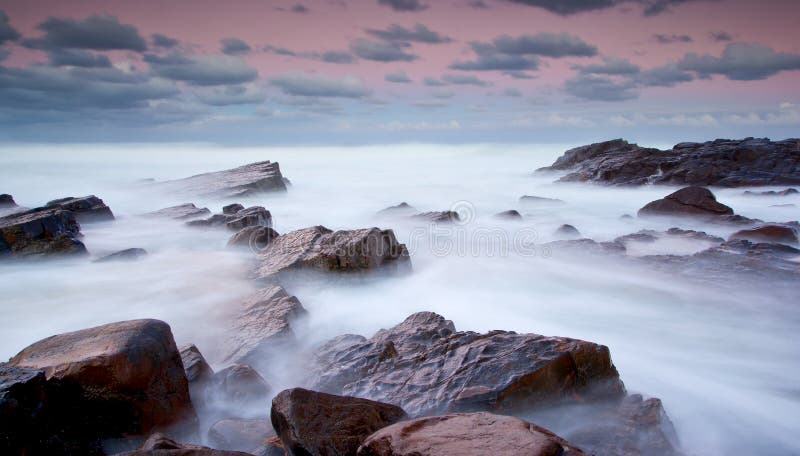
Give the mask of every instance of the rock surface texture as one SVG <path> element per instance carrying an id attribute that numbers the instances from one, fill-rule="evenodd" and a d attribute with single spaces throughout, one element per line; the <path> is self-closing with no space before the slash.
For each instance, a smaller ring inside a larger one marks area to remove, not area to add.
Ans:
<path id="1" fill-rule="evenodd" d="M 644 148 L 620 139 L 583 146 L 567 151 L 550 166 L 539 171 L 568 171 L 559 181 L 588 181 L 616 185 L 638 185 L 651 184 L 717 186 L 733 187 L 744 186 L 793 185 L 800 184 L 800 139 L 788 139 L 780 141 L 771 141 L 765 138 L 746 138 L 741 140 L 719 139 L 702 143 L 679 143 L 669 150 Z"/>
<path id="2" fill-rule="evenodd" d="M 160 433 L 155 433 L 148 438 L 137 450 L 127 452 L 119 453 L 115 456 L 249 456 L 251 454 L 237 451 L 219 450 L 197 445 L 183 444 L 177 442 Z"/>
<path id="3" fill-rule="evenodd" d="M 279 164 L 268 161 L 246 164 L 232 169 L 201 174 L 181 179 L 155 184 L 162 188 L 188 195 L 194 195 L 207 197 L 232 198 L 276 191 L 286 191 L 286 185 L 280 170 Z"/>
<path id="4" fill-rule="evenodd" d="M 143 215 L 150 217 L 158 217 L 169 218 L 177 220 L 189 220 L 199 218 L 210 214 L 210 210 L 207 208 L 198 208 L 194 203 L 185 203 L 180 205 L 165 208 L 145 214 Z"/>
<path id="5" fill-rule="evenodd" d="M 47 203 L 45 207 L 68 210 L 74 213 L 77 221 L 80 223 L 86 223 L 111 220 L 114 220 L 114 216 L 110 208 L 101 199 L 94 195 L 82 197 L 70 197 L 54 200 Z"/>
<path id="6" fill-rule="evenodd" d="M 456 331 L 451 321 L 431 312 L 421 312 L 412 315 L 394 328 L 379 331 L 370 340 L 360 336 L 339 336 L 320 348 L 317 354 L 318 371 L 313 375 L 313 389 L 338 394 L 368 398 L 398 405 L 412 416 L 467 411 L 487 411 L 510 410 L 578 399 L 588 401 L 624 396 L 625 389 L 611 360 L 608 347 L 574 339 L 497 331 L 482 334 Z"/>
<path id="7" fill-rule="evenodd" d="M 80 240 L 80 227 L 73 212 L 54 208 L 39 208 L 16 213 L 0 218 L 0 257 L 7 255 L 18 257 L 26 257 L 52 255 L 79 254 L 86 254 L 86 248 Z"/>
<path id="8" fill-rule="evenodd" d="M 729 215 L 733 215 L 733 209 L 723 204 L 717 202 L 716 198 L 712 192 L 705 188 L 693 186 L 684 188 L 672 193 L 661 199 L 650 202 L 639 210 L 638 216 L 687 216 L 711 218 Z"/>

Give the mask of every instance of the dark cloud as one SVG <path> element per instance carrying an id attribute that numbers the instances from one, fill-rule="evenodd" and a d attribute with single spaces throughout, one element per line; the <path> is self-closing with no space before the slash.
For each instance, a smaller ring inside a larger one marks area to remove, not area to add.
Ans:
<path id="1" fill-rule="evenodd" d="M 270 79 L 271 84 L 279 88 L 288 95 L 311 97 L 356 98 L 362 98 L 368 96 L 372 91 L 365 87 L 360 79 L 350 76 L 346 76 L 342 78 L 335 78 L 317 74 L 298 71 L 292 71 L 280 75 Z"/>
<path id="2" fill-rule="evenodd" d="M 426 86 L 434 87 L 438 87 L 447 85 L 448 84 L 438 79 L 431 77 L 427 77 L 423 79 Z"/>
<path id="3" fill-rule="evenodd" d="M 685 43 L 693 42 L 692 37 L 688 35 L 668 34 L 653 34 L 652 37 L 653 41 L 660 44 Z"/>
<path id="4" fill-rule="evenodd" d="M 56 66 L 94 67 L 96 68 L 105 67 L 110 67 L 111 63 L 109 59 L 106 55 L 98 54 L 97 55 L 82 49 L 55 49 L 48 52 L 48 57 L 51 65 Z"/>
<path id="5" fill-rule="evenodd" d="M 691 53 L 687 54 L 678 62 L 677 67 L 682 70 L 695 72 L 701 77 L 708 77 L 715 74 L 722 75 L 732 80 L 756 80 L 765 79 L 782 71 L 800 70 L 800 54 L 793 54 L 778 52 L 767 46 L 756 43 L 729 43 L 720 57 Z"/>
<path id="6" fill-rule="evenodd" d="M 501 70 L 510 71 L 533 70 L 538 69 L 540 62 L 539 57 L 593 56 L 597 54 L 597 48 L 585 42 L 578 37 L 567 33 L 541 33 L 536 35 L 526 35 L 515 37 L 504 35 L 496 37 L 492 42 L 471 42 L 470 46 L 477 56 L 476 60 L 468 61 L 456 61 L 451 64 L 449 68 L 463 70 Z"/>
<path id="7" fill-rule="evenodd" d="M 388 82 L 399 83 L 409 83 L 413 81 L 406 75 L 405 70 L 396 70 L 398 71 L 391 72 L 386 74 L 384 79 Z"/>
<path id="8" fill-rule="evenodd" d="M 329 63 L 346 64 L 350 64 L 355 62 L 355 58 L 350 52 L 344 51 L 324 51 L 319 56 L 319 60 Z"/>
<path id="9" fill-rule="evenodd" d="M 488 4 L 481 0 L 474 0 L 467 3 L 467 6 L 477 9 L 487 9 L 489 8 Z"/>
<path id="10" fill-rule="evenodd" d="M 297 54 L 293 51 L 289 49 L 281 47 L 278 47 L 270 45 L 266 45 L 263 49 L 265 52 L 269 52 L 280 55 L 289 56 L 296 56 Z"/>
<path id="11" fill-rule="evenodd" d="M 135 26 L 128 24 L 121 24 L 116 17 L 104 14 L 90 16 L 84 19 L 60 18 L 50 17 L 36 27 L 44 33 L 44 37 L 26 40 L 25 44 L 30 47 L 47 50 L 51 49 L 66 48 L 101 50 L 128 50 L 142 52 L 147 49 L 147 45 Z"/>
<path id="12" fill-rule="evenodd" d="M 298 52 L 285 48 L 268 45 L 263 48 L 263 51 L 273 53 L 279 55 L 287 56 L 320 61 L 328 63 L 343 64 L 350 64 L 355 63 L 356 59 L 352 53 L 347 51 L 332 50 L 321 52 Z"/>
<path id="13" fill-rule="evenodd" d="M 712 40 L 716 42 L 724 42 L 731 41 L 733 40 L 733 36 L 729 33 L 724 31 L 712 31 L 709 35 Z"/>
<path id="14" fill-rule="evenodd" d="M 476 77 L 471 75 L 451 74 L 447 74 L 442 76 L 442 80 L 450 84 L 461 85 L 472 85 L 482 87 L 486 87 L 492 85 L 490 82 L 479 79 Z"/>
<path id="15" fill-rule="evenodd" d="M 223 87 L 207 88 L 196 90 L 195 94 L 200 101 L 206 104 L 214 106 L 242 105 L 243 104 L 257 104 L 266 101 L 266 94 L 259 90 L 241 85 L 232 85 Z"/>
<path id="16" fill-rule="evenodd" d="M 159 33 L 151 34 L 151 41 L 154 46 L 168 49 L 176 46 L 180 43 L 178 40 Z"/>
<path id="17" fill-rule="evenodd" d="M 0 10 L 0 45 L 8 41 L 15 41 L 21 37 L 20 33 L 10 25 L 8 16 L 6 15 L 4 11 Z"/>
<path id="18" fill-rule="evenodd" d="M 297 4 L 290 8 L 291 12 L 299 14 L 305 14 L 311 12 L 308 8 L 301 4 Z"/>
<path id="19" fill-rule="evenodd" d="M 351 41 L 350 47 L 352 52 L 359 57 L 368 60 L 384 62 L 403 61 L 412 61 L 418 58 L 417 56 L 406 52 L 401 44 L 393 42 L 373 41 L 362 38 L 358 38 Z"/>
<path id="20" fill-rule="evenodd" d="M 570 94 L 583 99 L 598 101 L 622 101 L 635 98 L 639 95 L 637 89 L 644 87 L 672 87 L 680 83 L 689 82 L 694 79 L 692 74 L 680 69 L 674 63 L 646 70 L 642 70 L 636 65 L 625 59 L 613 57 L 604 57 L 602 64 L 577 65 L 572 67 L 578 71 L 577 75 L 565 82 L 565 91 Z"/>
<path id="21" fill-rule="evenodd" d="M 417 42 L 433 44 L 440 43 L 446 43 L 452 41 L 449 37 L 442 35 L 437 32 L 431 30 L 423 24 L 416 24 L 413 29 L 409 29 L 397 24 L 393 24 L 384 30 L 374 29 L 367 29 L 366 32 L 371 35 L 387 41 L 412 42 Z"/>
<path id="22" fill-rule="evenodd" d="M 160 56 L 153 54 L 145 54 L 144 61 L 150 64 L 152 71 L 157 75 L 164 78 L 196 85 L 225 85 L 240 84 L 253 81 L 259 76 L 256 69 L 248 66 L 242 58 L 228 55 L 187 55 L 174 52 L 165 56 Z"/>
<path id="23" fill-rule="evenodd" d="M 378 0 L 378 4 L 390 7 L 396 11 L 408 12 L 413 11 L 420 11 L 425 9 L 429 7 L 418 0 Z"/>
<path id="24" fill-rule="evenodd" d="M 538 57 L 533 56 L 498 54 L 487 54 L 478 54 L 477 59 L 470 61 L 455 61 L 448 68 L 459 70 L 470 71 L 480 71 L 503 70 L 513 71 L 530 70 L 534 70 L 538 69 L 540 61 Z"/>
<path id="25" fill-rule="evenodd" d="M 637 4 L 643 6 L 643 14 L 647 16 L 655 15 L 669 11 L 674 6 L 692 1 L 703 1 L 701 0 L 508 0 L 512 2 L 542 8 L 555 14 L 565 16 L 610 8 L 623 4 Z"/>
<path id="26" fill-rule="evenodd" d="M 603 57 L 603 63 L 599 64 L 575 65 L 573 68 L 584 74 L 622 75 L 630 75 L 638 73 L 640 69 L 638 66 L 625 59 L 613 57 Z"/>
<path id="27" fill-rule="evenodd" d="M 532 75 L 523 71 L 511 70 L 507 70 L 509 71 L 504 71 L 503 74 L 504 74 L 511 77 L 515 79 L 535 79 L 535 76 Z"/>
<path id="28" fill-rule="evenodd" d="M 643 86 L 654 87 L 672 87 L 680 83 L 689 82 L 694 79 L 691 73 L 681 70 L 674 63 L 662 66 L 643 71 L 636 76 L 635 81 Z"/>
<path id="29" fill-rule="evenodd" d="M 564 89 L 567 93 L 579 98 L 587 100 L 600 101 L 622 101 L 637 98 L 637 93 L 633 91 L 634 85 L 631 81 L 617 81 L 607 76 L 579 73 L 578 75 L 565 81 Z"/>
<path id="30" fill-rule="evenodd" d="M 221 50 L 224 54 L 231 55 L 243 55 L 248 53 L 252 50 L 251 46 L 244 41 L 238 38 L 224 38 L 220 40 L 221 45 Z"/>

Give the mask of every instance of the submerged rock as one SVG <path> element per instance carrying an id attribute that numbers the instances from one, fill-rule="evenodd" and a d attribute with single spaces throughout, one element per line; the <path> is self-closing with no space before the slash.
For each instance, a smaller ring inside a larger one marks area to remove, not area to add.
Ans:
<path id="1" fill-rule="evenodd" d="M 164 182 L 156 185 L 167 191 L 207 197 L 228 198 L 247 196 L 270 192 L 284 192 L 287 188 L 278 163 L 264 161 L 245 165 L 227 170 L 201 174 L 182 179 Z"/>
<path id="2" fill-rule="evenodd" d="M 70 197 L 54 200 L 47 203 L 45 207 L 55 208 L 72 211 L 75 215 L 76 219 L 79 223 L 85 223 L 112 220 L 116 219 L 115 218 L 110 208 L 99 198 L 94 195 L 82 197 Z"/>
<path id="3" fill-rule="evenodd" d="M 452 322 L 434 313 L 420 311 L 393 328 L 379 331 L 370 340 L 359 336 L 343 336 L 332 340 L 317 351 L 317 368 L 310 387 L 321 391 L 366 398 L 397 404 L 413 416 L 475 410 L 510 410 L 579 399 L 585 401 L 621 397 L 624 393 L 624 387 L 613 364 L 607 347 L 574 339 L 497 331 L 482 334 L 456 331 Z"/>
<path id="4" fill-rule="evenodd" d="M 243 228 L 233 235 L 232 235 L 227 244 L 228 247 L 250 247 L 255 251 L 259 251 L 266 247 L 266 246 L 280 235 L 272 228 L 264 226 L 250 226 Z"/>
<path id="5" fill-rule="evenodd" d="M 73 212 L 60 209 L 37 208 L 32 210 L 16 213 L 0 218 L 0 257 L 7 255 L 15 257 L 26 257 L 52 255 L 83 254 L 87 253 L 85 246 L 80 240 L 80 226 L 76 220 Z"/>
<path id="6" fill-rule="evenodd" d="M 573 239 L 580 238 L 581 234 L 579 230 L 573 226 L 568 224 L 564 224 L 557 229 L 554 234 L 557 237 L 568 239 Z"/>
<path id="7" fill-rule="evenodd" d="M 729 237 L 728 241 L 739 240 L 747 240 L 753 242 L 771 242 L 791 244 L 793 245 L 798 244 L 798 231 L 794 228 L 789 226 L 776 224 L 767 224 L 750 229 L 742 230 L 735 232 Z"/>
<path id="8" fill-rule="evenodd" d="M 373 432 L 406 418 L 405 412 L 397 406 L 360 398 L 340 396 L 297 388 L 280 392 L 272 401 L 271 421 L 283 444 L 290 454 L 354 455 L 363 441 Z"/>
<path id="9" fill-rule="evenodd" d="M 416 211 L 417 210 L 405 202 L 401 202 L 400 204 L 393 206 L 388 207 L 377 212 L 376 215 L 381 216 L 407 215 Z"/>
<path id="10" fill-rule="evenodd" d="M 358 456 L 439 456 L 462 455 L 487 456 L 503 455 L 512 456 L 584 456 L 580 449 L 550 431 L 518 418 L 482 412 L 427 417 L 401 422 L 384 428 L 371 435 L 358 450 Z"/>
<path id="11" fill-rule="evenodd" d="M 177 442 L 160 433 L 155 433 L 148 438 L 137 450 L 127 452 L 119 453 L 115 456 L 249 456 L 251 454 L 237 451 L 219 450 L 197 445 L 176 443 Z"/>
<path id="12" fill-rule="evenodd" d="M 718 202 L 712 192 L 705 188 L 701 187 L 686 187 L 668 195 L 661 199 L 649 203 L 639 210 L 638 214 L 640 217 L 657 215 L 658 216 L 686 216 L 711 218 L 720 216 L 733 215 L 733 209 Z"/>
<path id="13" fill-rule="evenodd" d="M 141 248 L 129 248 L 98 258 L 95 262 L 125 261 L 135 261 L 147 255 L 148 253 L 147 251 Z"/>
<path id="14" fill-rule="evenodd" d="M 206 393 L 206 401 L 213 406 L 221 406 L 230 409 L 253 407 L 266 409 L 268 402 L 271 387 L 261 375 L 248 365 L 240 364 L 234 364 L 212 375 Z"/>
<path id="15" fill-rule="evenodd" d="M 145 214 L 144 216 L 169 218 L 179 220 L 185 220 L 194 219 L 205 216 L 211 213 L 208 208 L 199 208 L 192 203 L 186 203 L 179 205 L 165 208 Z"/>
<path id="16" fill-rule="evenodd" d="M 523 218 L 521 214 L 516 210 L 508 210 L 495 214 L 494 217 L 496 218 L 510 220 L 522 220 Z"/>
<path id="17" fill-rule="evenodd" d="M 578 147 L 567 151 L 550 166 L 538 171 L 568 171 L 559 181 L 589 181 L 617 185 L 640 185 L 649 184 L 719 186 L 733 187 L 742 186 L 790 185 L 800 184 L 800 162 L 798 158 L 798 139 L 789 139 L 774 142 L 764 138 L 746 138 L 742 140 L 719 139 L 703 143 L 681 143 L 668 150 L 644 148 L 620 139 Z"/>

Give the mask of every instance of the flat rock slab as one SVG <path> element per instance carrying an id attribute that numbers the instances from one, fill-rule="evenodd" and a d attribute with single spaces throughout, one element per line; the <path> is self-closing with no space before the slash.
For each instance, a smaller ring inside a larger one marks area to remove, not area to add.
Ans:
<path id="1" fill-rule="evenodd" d="M 183 194 L 207 197 L 232 198 L 270 192 L 285 192 L 287 188 L 278 163 L 264 161 L 245 165 L 232 169 L 201 174 L 181 179 L 161 183 L 156 185 L 166 190 L 178 192 Z"/>
<path id="2" fill-rule="evenodd" d="M 15 257 L 24 257 L 54 255 L 86 254 L 86 248 L 80 240 L 80 226 L 73 212 L 66 210 L 54 208 L 37 208 L 30 210 L 16 213 L 0 218 L 0 257 L 7 255 Z"/>
<path id="3" fill-rule="evenodd" d="M 462 455 L 487 456 L 584 456 L 580 449 L 550 431 L 515 417 L 479 412 L 428 417 L 405 421 L 383 428 L 370 436 L 357 451 L 358 456 L 439 456 Z"/>
<path id="4" fill-rule="evenodd" d="M 98 197 L 93 195 L 82 197 L 70 197 L 54 200 L 47 203 L 46 207 L 62 209 L 72 211 L 79 223 L 87 223 L 103 221 L 114 220 L 115 218 L 110 208 Z"/>
<path id="5" fill-rule="evenodd" d="M 169 218 L 177 220 L 190 220 L 206 216 L 212 214 L 208 208 L 200 208 L 192 203 L 185 203 L 183 204 L 169 207 L 144 214 L 144 216 L 151 217 L 158 217 Z"/>
<path id="6" fill-rule="evenodd" d="M 338 394 L 368 398 L 398 405 L 412 416 L 454 412 L 510 410 L 575 400 L 588 401 L 621 397 L 625 390 L 606 346 L 574 339 L 499 331 L 485 333 L 457 332 L 452 322 L 434 313 L 420 311 L 393 328 L 379 331 L 370 340 L 360 336 L 339 336 L 317 350 L 317 371 L 312 374 L 312 389 Z"/>

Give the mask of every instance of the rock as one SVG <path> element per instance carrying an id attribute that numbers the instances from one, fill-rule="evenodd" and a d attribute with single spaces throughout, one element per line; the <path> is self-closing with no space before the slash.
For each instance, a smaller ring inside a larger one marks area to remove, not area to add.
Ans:
<path id="1" fill-rule="evenodd" d="M 541 248 L 543 252 L 554 255 L 561 253 L 585 255 L 583 254 L 606 255 L 622 255 L 626 253 L 625 241 L 630 240 L 623 237 L 621 241 L 619 238 L 612 242 L 597 242 L 589 238 L 553 241 L 542 244 Z"/>
<path id="2" fill-rule="evenodd" d="M 514 210 L 508 210 L 495 214 L 495 218 L 510 220 L 522 220 L 522 216 L 518 211 Z"/>
<path id="3" fill-rule="evenodd" d="M 247 453 L 237 451 L 219 450 L 202 446 L 187 444 L 180 444 L 160 433 L 155 433 L 144 442 L 139 449 L 132 451 L 119 453 L 115 456 L 251 456 Z"/>
<path id="4" fill-rule="evenodd" d="M 625 244 L 632 241 L 639 242 L 645 242 L 649 243 L 654 242 L 660 238 L 678 238 L 689 239 L 714 243 L 720 243 L 725 242 L 723 238 L 711 235 L 702 231 L 688 230 L 673 227 L 664 232 L 660 232 L 652 230 L 641 230 L 638 232 L 625 235 L 616 238 L 614 242 Z"/>
<path id="5" fill-rule="evenodd" d="M 255 407 L 267 407 L 271 387 L 262 376 L 251 367 L 243 364 L 235 364 L 216 373 L 211 377 L 210 384 L 206 392 L 206 401 L 212 405 L 222 405 L 228 408 Z"/>
<path id="6" fill-rule="evenodd" d="M 50 431 L 46 416 L 51 413 L 50 406 L 45 390 L 45 376 L 43 371 L 35 369 L 21 368 L 0 364 L 0 454 L 14 455 L 35 454 L 44 454 L 48 445 L 41 440 Z"/>
<path id="7" fill-rule="evenodd" d="M 563 200 L 551 198 L 542 197 L 536 196 L 524 195 L 519 199 L 520 203 L 530 204 L 545 205 L 562 205 L 566 203 Z"/>
<path id="8" fill-rule="evenodd" d="M 233 203 L 225 206 L 222 209 L 222 213 L 226 215 L 232 215 L 244 209 L 243 205 L 237 203 Z"/>
<path id="9" fill-rule="evenodd" d="M 336 338 L 317 350 L 317 367 L 311 387 L 316 390 L 371 399 L 399 405 L 412 416 L 477 410 L 506 411 L 577 400 L 590 401 L 617 397 L 624 395 L 624 387 L 613 364 L 607 347 L 579 340 L 493 330 L 488 333 L 456 332 L 453 323 L 434 313 L 420 311 L 392 329 L 379 331 L 370 339 L 354 336 Z"/>
<path id="10" fill-rule="evenodd" d="M 749 191 L 745 191 L 742 195 L 751 196 L 786 196 L 800 193 L 797 189 L 793 188 L 788 188 L 781 191 L 763 191 L 759 192 Z"/>
<path id="11" fill-rule="evenodd" d="M 201 174 L 182 179 L 164 182 L 154 185 L 169 192 L 206 197 L 227 198 L 233 198 L 271 192 L 285 192 L 287 188 L 280 171 L 279 164 L 265 161 L 245 165 L 227 170 Z"/>
<path id="12" fill-rule="evenodd" d="M 9 194 L 0 194 L 0 209 L 5 209 L 17 207 L 17 205 L 13 198 L 13 196 Z"/>
<path id="13" fill-rule="evenodd" d="M 98 437 L 117 437 L 135 435 L 145 435 L 155 428 L 193 426 L 196 416 L 189 396 L 188 385 L 179 353 L 175 345 L 169 325 L 157 320 L 130 320 L 48 337 L 31 345 L 9 360 L 9 366 L 44 370 L 47 379 L 78 389 L 80 396 L 80 410 L 70 418 L 84 429 L 89 429 Z"/>
<path id="14" fill-rule="evenodd" d="M 555 231 L 554 235 L 561 238 L 569 238 L 573 239 L 581 237 L 581 233 L 574 226 L 567 224 L 563 224 Z"/>
<path id="15" fill-rule="evenodd" d="M 640 217 L 647 216 L 682 216 L 703 217 L 710 218 L 727 215 L 733 215 L 733 210 L 729 207 L 718 202 L 712 192 L 705 188 L 701 187 L 686 187 L 675 192 L 661 199 L 649 203 L 639 210 L 638 214 Z"/>
<path id="16" fill-rule="evenodd" d="M 248 226 L 240 230 L 230 238 L 227 244 L 228 247 L 248 247 L 257 252 L 265 248 L 271 242 L 280 235 L 272 228 L 264 226 Z"/>
<path id="17" fill-rule="evenodd" d="M 269 438 L 276 435 L 269 420 L 267 419 L 223 419 L 213 424 L 208 432 L 208 439 L 210 444 L 217 448 L 227 450 L 248 451 L 261 445 Z"/>
<path id="18" fill-rule="evenodd" d="M 783 204 L 771 205 L 768 207 L 787 208 L 792 208 L 796 207 L 796 205 L 792 203 L 786 203 L 788 204 Z"/>
<path id="19" fill-rule="evenodd" d="M 147 251 L 141 248 L 129 248 L 98 258 L 95 262 L 125 261 L 134 261 L 139 259 L 147 255 L 149 253 Z"/>
<path id="20" fill-rule="evenodd" d="M 284 446 L 290 454 L 341 455 L 354 455 L 363 441 L 372 433 L 406 418 L 405 412 L 397 406 L 360 398 L 339 396 L 298 388 L 294 388 L 280 392 L 272 401 L 271 416 L 272 425 L 280 437 Z"/>
<path id="21" fill-rule="evenodd" d="M 246 227 L 253 226 L 263 226 L 272 228 L 272 218 L 270 212 L 260 206 L 255 206 L 245 209 L 243 209 L 235 213 L 232 217 L 226 224 L 227 228 L 236 231 L 238 231 Z"/>
<path id="22" fill-rule="evenodd" d="M 307 312 L 296 297 L 288 295 L 281 286 L 271 286 L 259 290 L 244 302 L 243 310 L 234 322 L 228 343 L 231 348 L 223 362 L 246 363 L 257 364 L 268 357 L 276 350 L 281 351 L 295 342 L 295 334 L 293 326 L 298 320 L 306 316 Z"/>
<path id="23" fill-rule="evenodd" d="M 666 151 L 650 148 L 643 148 L 620 139 L 593 144 L 568 150 L 549 167 L 543 168 L 538 171 L 568 171 L 559 181 L 589 181 L 617 185 L 636 185 L 653 184 L 739 187 L 744 186 L 789 185 L 800 184 L 800 162 L 798 158 L 798 139 L 789 139 L 774 142 L 767 139 L 746 138 L 742 140 L 730 140 L 720 139 L 703 143 L 681 143 Z"/>
<path id="24" fill-rule="evenodd" d="M 774 224 L 762 225 L 752 229 L 741 230 L 734 233 L 729 237 L 728 241 L 739 240 L 747 240 L 753 242 L 770 242 L 792 244 L 798 244 L 798 234 L 797 230 L 789 226 Z"/>
<path id="25" fill-rule="evenodd" d="M 381 216 L 407 215 L 417 211 L 411 206 L 407 202 L 402 202 L 395 206 L 391 206 L 381 210 L 376 213 L 376 215 Z"/>
<path id="26" fill-rule="evenodd" d="M 145 214 L 145 216 L 156 217 L 162 217 L 180 220 L 186 220 L 193 219 L 205 216 L 211 213 L 208 208 L 199 208 L 192 203 L 187 203 L 166 208 Z"/>
<path id="27" fill-rule="evenodd" d="M 358 456 L 438 456 L 461 455 L 492 456 L 496 455 L 521 456 L 581 456 L 585 454 L 579 449 L 550 431 L 518 418 L 482 412 L 476 412 L 419 418 L 402 422 L 386 427 L 371 435 L 358 450 Z"/>
<path id="28" fill-rule="evenodd" d="M 686 230 L 674 227 L 669 229 L 665 233 L 666 235 L 674 237 L 678 237 L 690 239 L 710 242 L 715 243 L 721 243 L 725 241 L 723 238 L 705 233 L 707 232 L 692 230 Z"/>
<path id="29" fill-rule="evenodd" d="M 287 453 L 282 443 L 278 437 L 269 437 L 263 444 L 256 448 L 251 450 L 250 453 L 254 456 L 284 456 L 289 453 Z"/>
<path id="30" fill-rule="evenodd" d="M 38 208 L 13 214 L 0 218 L 0 256 L 7 255 L 18 257 L 25 257 L 49 255 L 86 254 L 86 249 L 83 243 L 77 239 L 81 236 L 80 227 L 73 212 L 59 209 Z"/>
<path id="31" fill-rule="evenodd" d="M 231 220 L 231 216 L 223 214 L 215 214 L 208 218 L 191 220 L 186 222 L 186 226 L 197 227 L 209 227 L 222 226 L 228 223 L 229 220 Z"/>
<path id="32" fill-rule="evenodd" d="M 431 212 L 427 212 L 415 214 L 410 217 L 413 219 L 423 220 L 435 223 L 442 223 L 457 222 L 461 221 L 461 218 L 457 212 L 453 211 L 433 211 Z"/>
<path id="33" fill-rule="evenodd" d="M 258 279 L 270 279 L 281 273 L 304 270 L 308 271 L 367 272 L 380 270 L 387 271 L 404 271 L 410 268 L 410 258 L 405 245 L 398 242 L 392 230 L 381 230 L 377 228 L 338 231 L 334 232 L 322 226 L 316 226 L 283 234 L 272 241 L 259 256 L 260 264 L 255 272 Z"/>
<path id="34" fill-rule="evenodd" d="M 207 362 L 197 347 L 193 344 L 179 346 L 179 351 L 187 380 L 190 386 L 194 383 L 203 383 L 209 381 L 214 374 L 213 370 Z"/>
<path id="35" fill-rule="evenodd" d="M 619 217 L 620 220 L 633 220 L 633 216 L 632 216 L 629 214 L 624 214 Z"/>
<path id="36" fill-rule="evenodd" d="M 75 215 L 76 219 L 79 223 L 85 223 L 112 220 L 114 220 L 114 216 L 110 208 L 99 198 L 93 195 L 77 198 L 73 197 L 69 197 L 51 201 L 46 204 L 47 207 L 72 211 Z"/>

